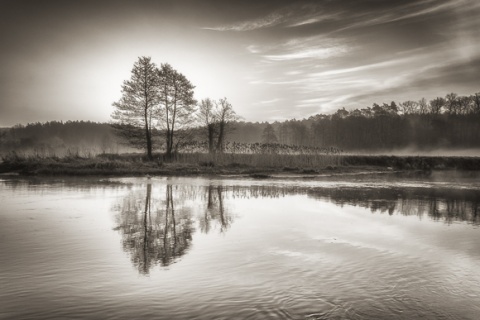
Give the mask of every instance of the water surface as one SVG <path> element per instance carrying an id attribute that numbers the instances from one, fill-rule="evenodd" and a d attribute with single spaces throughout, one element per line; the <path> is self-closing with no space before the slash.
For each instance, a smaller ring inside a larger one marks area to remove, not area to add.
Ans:
<path id="1" fill-rule="evenodd" d="M 144 318 L 167 319 L 365 319 L 379 318 L 400 319 L 477 319 L 480 312 L 480 232 L 479 228 L 480 184 L 477 176 L 436 173 L 428 177 L 411 177 L 388 175 L 343 176 L 256 180 L 252 179 L 164 178 L 41 178 L 1 178 L 0 186 L 0 319 L 121 319 Z"/>

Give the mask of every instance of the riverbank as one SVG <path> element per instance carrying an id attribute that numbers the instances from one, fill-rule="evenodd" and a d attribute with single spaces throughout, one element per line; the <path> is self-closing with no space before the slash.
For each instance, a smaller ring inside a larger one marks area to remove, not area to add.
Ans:
<path id="1" fill-rule="evenodd" d="M 162 160 L 158 154 L 153 161 L 146 161 L 142 155 L 136 154 L 106 154 L 90 157 L 71 156 L 67 157 L 55 157 L 21 156 L 13 154 L 3 157 L 0 166 L 0 174 L 37 175 L 62 175 L 85 176 L 89 175 L 110 176 L 132 176 L 155 175 L 174 176 L 197 175 L 245 175 L 258 178 L 264 178 L 274 174 L 333 174 L 367 172 L 388 172 L 395 171 L 428 172 L 432 170 L 480 170 L 480 157 L 450 157 L 358 155 L 283 155 L 267 154 L 263 155 L 251 154 L 231 154 L 211 156 L 204 154 L 183 154 L 178 156 L 176 160 L 168 162 Z"/>

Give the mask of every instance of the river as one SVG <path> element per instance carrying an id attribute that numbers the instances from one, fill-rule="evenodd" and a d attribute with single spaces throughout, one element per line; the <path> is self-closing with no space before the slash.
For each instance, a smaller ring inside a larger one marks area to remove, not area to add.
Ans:
<path id="1" fill-rule="evenodd" d="M 425 177 L 385 174 L 292 177 L 288 176 L 259 180 L 239 177 L 195 178 L 154 177 L 150 178 L 38 178 L 0 177 L 0 319 L 417 319 L 478 319 L 480 308 L 480 182 L 478 174 L 435 172 Z"/>

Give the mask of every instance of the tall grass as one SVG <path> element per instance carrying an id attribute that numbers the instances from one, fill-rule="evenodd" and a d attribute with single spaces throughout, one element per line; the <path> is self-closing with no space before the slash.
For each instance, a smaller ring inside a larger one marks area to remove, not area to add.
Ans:
<path id="1" fill-rule="evenodd" d="M 396 156 L 374 155 L 344 155 L 341 160 L 341 164 L 347 166 L 366 166 L 389 167 L 401 170 L 430 170 L 434 169 L 438 170 L 447 169 L 470 170 L 480 170 L 480 157 L 465 157 L 437 156 Z"/>
<path id="2" fill-rule="evenodd" d="M 341 155 L 311 154 L 247 154 L 225 153 L 216 154 L 200 153 L 185 153 L 176 155 L 175 162 L 186 164 L 198 164 L 202 166 L 206 166 L 253 167 L 282 168 L 322 168 L 328 166 L 336 166 L 340 164 L 341 159 Z"/>
<path id="3" fill-rule="evenodd" d="M 333 169 L 338 166 L 345 167 L 365 167 L 389 168 L 403 170 L 422 170 L 443 169 L 480 170 L 480 157 L 428 157 L 424 156 L 410 157 L 384 156 L 363 156 L 332 154 L 289 154 L 261 153 L 254 154 L 226 153 L 211 154 L 198 152 L 176 154 L 174 159 L 165 160 L 162 154 L 155 154 L 154 161 L 148 161 L 143 153 L 121 154 L 103 154 L 95 156 L 90 154 L 82 154 L 74 150 L 63 155 L 35 153 L 23 154 L 15 152 L 11 152 L 1 157 L 0 172 L 17 172 L 27 174 L 103 175 L 122 174 L 132 175 L 149 174 L 187 174 L 229 172 L 236 173 L 253 173 L 269 171 L 293 171 L 309 173 L 314 173 L 324 169 Z"/>

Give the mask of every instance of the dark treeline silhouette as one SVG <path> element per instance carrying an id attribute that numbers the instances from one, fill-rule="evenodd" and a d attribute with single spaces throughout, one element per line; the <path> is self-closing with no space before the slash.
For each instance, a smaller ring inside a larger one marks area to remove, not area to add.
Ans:
<path id="1" fill-rule="evenodd" d="M 27 151 L 42 155 L 63 155 L 67 153 L 85 154 L 112 153 L 124 150 L 110 125 L 105 123 L 98 123 L 87 121 L 52 121 L 43 123 L 30 123 L 26 125 L 18 125 L 0 131 L 0 153 L 5 153 L 11 151 Z"/>
<path id="2" fill-rule="evenodd" d="M 381 150 L 392 150 L 408 148 L 424 149 L 453 148 L 480 148 L 480 93 L 468 96 L 459 96 L 454 93 L 449 93 L 445 98 L 439 97 L 427 102 L 424 98 L 419 101 L 408 101 L 400 103 L 378 104 L 363 109 L 347 110 L 343 108 L 330 115 L 320 114 L 301 120 L 288 120 L 284 122 L 266 123 L 250 123 L 240 122 L 235 124 L 236 130 L 230 136 L 230 140 L 244 143 L 265 142 L 277 142 L 281 144 L 320 147 L 336 147 L 347 151 L 366 150 L 372 151 Z"/>

